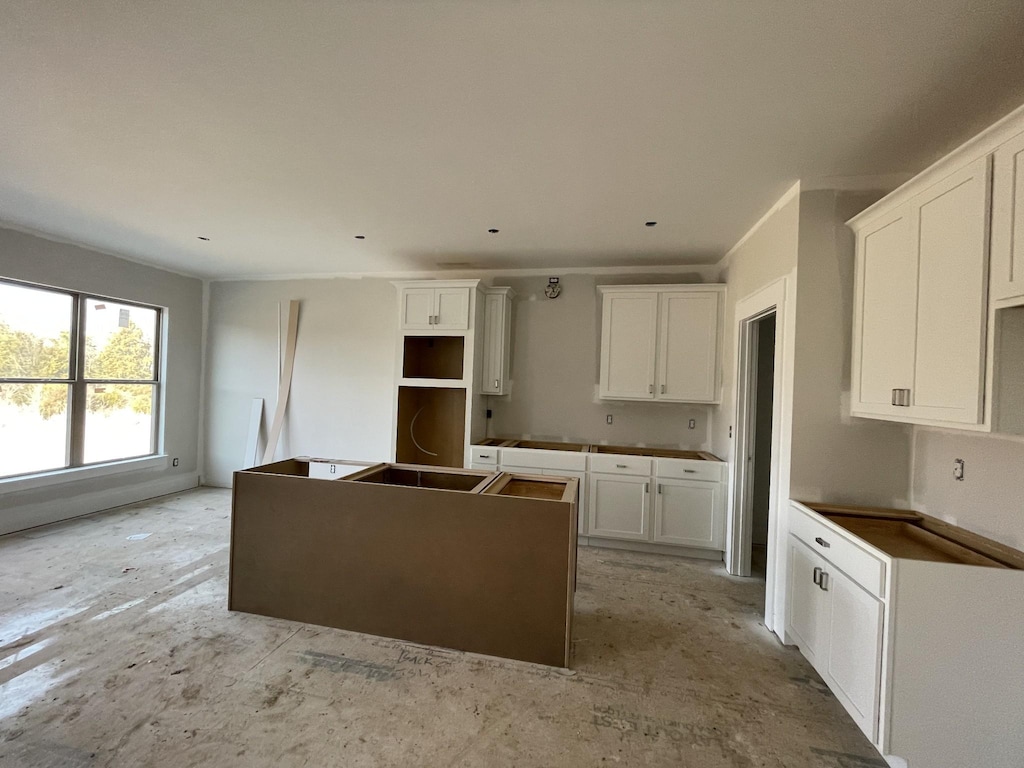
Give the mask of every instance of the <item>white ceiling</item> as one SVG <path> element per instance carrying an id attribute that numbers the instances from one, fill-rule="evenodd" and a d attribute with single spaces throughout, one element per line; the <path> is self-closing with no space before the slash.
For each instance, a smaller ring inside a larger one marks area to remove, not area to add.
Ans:
<path id="1" fill-rule="evenodd" d="M 639 0 L 344 2 L 217 0 L 146 2 L 5 0 L 0 8 L 0 221 L 204 276 L 410 271 L 461 263 L 481 268 L 630 266 L 715 262 L 796 178 L 872 175 L 917 170 L 1024 100 L 1024 4 L 1019 0 L 695 0 L 656 3 Z"/>

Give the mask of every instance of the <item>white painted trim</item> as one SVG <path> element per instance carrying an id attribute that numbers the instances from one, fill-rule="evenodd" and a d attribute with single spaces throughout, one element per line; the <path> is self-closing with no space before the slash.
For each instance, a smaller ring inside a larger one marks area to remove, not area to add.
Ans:
<path id="1" fill-rule="evenodd" d="M 729 250 L 716 264 L 722 268 L 728 265 L 732 256 L 777 212 L 793 199 L 799 196 L 801 189 L 801 181 L 797 180 L 755 223 Z"/>
<path id="2" fill-rule="evenodd" d="M 138 484 L 84 494 L 78 494 L 71 497 L 21 506 L 5 511 L 0 516 L 0 535 L 61 521 L 108 509 L 198 487 L 198 476 L 194 474 L 172 476 Z"/>
<path id="3" fill-rule="evenodd" d="M 974 161 L 993 152 L 1001 145 L 1024 131 L 1024 105 L 1022 105 L 915 175 L 912 179 L 846 222 L 850 226 L 866 221 L 881 211 L 897 207 L 932 184 Z"/>
<path id="4" fill-rule="evenodd" d="M 780 540 L 785 538 L 786 527 L 779 521 L 788 499 L 790 452 L 783 433 L 791 430 L 786 428 L 786 398 L 791 396 L 792 382 L 787 386 L 785 379 L 787 358 L 793 339 L 792 307 L 788 305 L 790 278 L 783 277 L 768 284 L 736 304 L 732 327 L 737 346 L 734 362 L 735 408 L 733 452 L 729 462 L 728 507 L 725 563 L 730 574 L 740 570 L 745 543 L 751 539 L 751 522 L 744 513 L 742 484 L 745 473 L 745 462 L 741 463 L 746 447 L 740 443 L 746 426 L 739 421 L 742 398 L 746 395 L 741 366 L 746 324 L 774 310 L 776 315 L 776 334 L 773 409 L 772 453 L 769 498 L 769 521 L 765 597 L 765 626 L 784 640 L 784 622 L 780 622 L 778 613 L 781 593 L 779 584 L 784 575 L 779 565 L 781 551 Z"/>
<path id="5" fill-rule="evenodd" d="M 727 287 L 726 283 L 700 283 L 696 284 L 651 284 L 629 285 L 599 285 L 595 287 L 599 294 L 622 292 L 639 292 L 648 293 L 671 292 L 715 292 L 724 293 Z"/>
<path id="6" fill-rule="evenodd" d="M 170 463 L 168 455 L 160 454 L 79 467 L 67 468 L 0 479 L 0 492 L 7 494 L 41 488 L 51 487 L 92 478 L 156 469 L 165 470 Z"/>
<path id="7" fill-rule="evenodd" d="M 202 280 L 202 308 L 200 350 L 200 388 L 199 419 L 197 437 L 197 467 L 200 485 L 206 473 L 205 458 L 206 440 L 206 423 L 207 419 L 206 406 L 207 380 L 207 357 L 210 313 L 210 280 Z"/>
<path id="8" fill-rule="evenodd" d="M 64 237 L 26 227 L 7 221 L 0 220 L 0 228 L 9 230 L 64 245 L 69 245 L 116 258 L 147 267 L 177 275 L 177 276 L 195 279 L 203 279 L 202 274 L 187 272 L 172 268 L 165 265 L 123 253 L 110 250 L 86 243 L 69 239 Z"/>
<path id="9" fill-rule="evenodd" d="M 581 274 L 586 275 L 669 275 L 698 273 L 703 278 L 717 276 L 720 262 L 687 264 L 681 264 L 660 266 L 568 267 L 555 266 L 542 268 L 504 269 L 473 269 L 422 271 L 347 272 L 258 274 L 247 275 L 243 274 L 211 278 L 211 282 L 247 282 L 338 279 L 358 280 L 363 279 L 420 280 L 455 280 L 479 278 L 502 278 L 556 276 Z"/>

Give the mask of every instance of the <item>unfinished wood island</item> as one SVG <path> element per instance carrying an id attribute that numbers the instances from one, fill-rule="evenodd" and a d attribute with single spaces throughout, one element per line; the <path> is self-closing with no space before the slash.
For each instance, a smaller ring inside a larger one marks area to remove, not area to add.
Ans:
<path id="1" fill-rule="evenodd" d="M 234 473 L 228 609 L 560 667 L 569 667 L 576 563 L 578 479 L 400 464 L 377 464 L 336 479 L 309 478 L 309 461 L 290 459 Z"/>

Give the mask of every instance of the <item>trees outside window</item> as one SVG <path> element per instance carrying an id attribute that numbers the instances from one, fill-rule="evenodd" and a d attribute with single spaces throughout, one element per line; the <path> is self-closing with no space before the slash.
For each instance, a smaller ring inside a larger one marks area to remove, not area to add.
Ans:
<path id="1" fill-rule="evenodd" d="M 159 374 L 159 344 L 162 316 L 161 309 L 0 280 L 0 477 L 4 477 L 155 454 Z"/>

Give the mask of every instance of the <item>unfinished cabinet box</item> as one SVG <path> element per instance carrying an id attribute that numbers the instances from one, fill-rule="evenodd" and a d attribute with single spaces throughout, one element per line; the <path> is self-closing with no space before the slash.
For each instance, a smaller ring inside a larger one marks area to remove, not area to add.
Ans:
<path id="1" fill-rule="evenodd" d="M 466 390 L 461 388 L 417 387 L 403 387 L 399 387 L 398 398 L 396 457 L 399 462 L 454 467 L 462 467 L 464 462 Z"/>
<path id="2" fill-rule="evenodd" d="M 424 466 L 378 464 L 341 480 L 309 479 L 307 463 L 294 459 L 234 473 L 229 609 L 561 667 L 569 667 L 576 557 L 576 480 L 456 470 Z"/>

